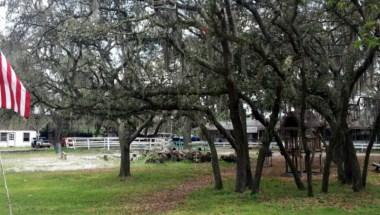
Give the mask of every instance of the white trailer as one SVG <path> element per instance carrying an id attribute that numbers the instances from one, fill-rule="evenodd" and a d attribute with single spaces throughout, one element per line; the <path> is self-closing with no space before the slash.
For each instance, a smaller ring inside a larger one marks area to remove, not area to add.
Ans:
<path id="1" fill-rule="evenodd" d="M 0 130 L 0 147 L 27 147 L 31 146 L 33 139 L 37 137 L 37 132 L 33 130 Z"/>

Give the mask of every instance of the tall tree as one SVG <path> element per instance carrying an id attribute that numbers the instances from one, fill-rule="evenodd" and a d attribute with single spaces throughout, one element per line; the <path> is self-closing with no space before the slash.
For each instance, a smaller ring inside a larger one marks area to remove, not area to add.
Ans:
<path id="1" fill-rule="evenodd" d="M 137 123 L 134 123 L 131 119 L 123 120 L 119 120 L 118 136 L 119 136 L 120 144 L 121 158 L 120 165 L 119 178 L 120 176 L 123 180 L 124 179 L 129 176 L 131 176 L 130 161 L 130 147 L 132 143 L 144 128 L 150 124 L 154 117 L 153 115 L 152 115 L 143 120 L 143 122 L 139 125 L 134 125 Z"/>
<path id="2" fill-rule="evenodd" d="M 361 4 L 345 1 L 335 1 L 319 2 L 315 1 L 305 2 L 300 1 L 288 2 L 258 2 L 236 1 L 250 12 L 260 31 L 263 38 L 268 44 L 264 47 L 255 39 L 249 41 L 260 55 L 275 68 L 281 68 L 281 56 L 274 52 L 267 52 L 278 49 L 278 44 L 286 44 L 289 49 L 282 49 L 294 66 L 306 65 L 308 81 L 307 102 L 327 120 L 332 130 L 333 135 L 327 150 L 327 155 L 324 167 L 322 191 L 327 192 L 328 188 L 328 181 L 331 161 L 335 160 L 338 165 L 338 170 L 339 179 L 343 182 L 353 182 L 353 191 L 361 191 L 361 182 L 360 169 L 347 124 L 348 105 L 355 85 L 361 76 L 367 72 L 378 48 L 376 26 L 373 21 L 377 19 L 379 13 L 374 10 L 378 2 L 366 1 Z M 296 69 L 291 76 L 278 69 L 276 71 L 284 82 L 293 79 L 297 82 L 286 84 L 292 89 L 290 93 L 296 97 L 300 97 L 302 90 L 302 86 L 296 83 L 301 83 Z M 356 44 L 365 44 L 359 48 Z"/>

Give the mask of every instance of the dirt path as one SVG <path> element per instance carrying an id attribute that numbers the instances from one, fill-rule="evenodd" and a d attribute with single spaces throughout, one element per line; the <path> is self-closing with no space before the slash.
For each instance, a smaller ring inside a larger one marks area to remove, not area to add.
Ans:
<path id="1" fill-rule="evenodd" d="M 141 202 L 139 207 L 136 212 L 139 214 L 163 214 L 168 211 L 178 207 L 179 204 L 183 203 L 188 195 L 195 191 L 213 184 L 213 175 L 204 176 L 187 181 L 175 188 L 170 190 L 164 190 L 145 197 L 143 198 L 143 202 Z M 227 177 L 232 177 L 234 174 L 234 168 L 230 168 L 222 171 L 222 176 L 224 180 Z"/>
<path id="2" fill-rule="evenodd" d="M 195 191 L 208 186 L 212 185 L 213 181 L 213 175 L 206 175 L 185 182 L 173 189 L 169 190 L 165 190 L 149 195 L 145 196 L 141 202 L 137 210 L 137 214 L 163 214 L 166 212 L 176 208 L 179 204 L 183 203 L 188 195 Z M 273 166 L 269 168 L 265 168 L 263 174 L 265 176 L 281 176 L 284 172 L 281 157 L 275 157 L 273 160 Z M 222 171 L 223 180 L 233 177 L 235 173 L 235 168 L 229 168 Z M 254 159 L 252 165 L 256 162 Z M 291 177 L 288 178 L 291 179 Z"/>
<path id="3" fill-rule="evenodd" d="M 139 202 L 139 208 L 136 210 L 137 214 L 163 214 L 178 207 L 178 205 L 183 203 L 188 195 L 195 191 L 208 186 L 212 185 L 213 181 L 213 175 L 206 175 L 208 176 L 203 176 L 187 181 L 175 188 L 170 190 L 165 190 L 143 197 L 143 201 Z M 263 172 L 263 176 L 268 177 L 274 177 L 279 178 L 283 180 L 293 180 L 290 174 L 285 174 L 285 162 L 283 156 L 274 156 L 272 162 L 272 166 L 264 168 Z M 235 170 L 234 168 L 230 168 L 223 171 L 222 172 L 223 179 L 230 178 L 234 176 Z M 371 157 L 371 161 L 374 160 L 379 160 L 380 156 L 376 155 Z M 320 179 L 322 175 L 320 174 L 313 175 L 314 179 Z M 363 158 L 363 154 L 359 156 L 360 162 Z M 334 171 L 332 169 L 332 177 L 335 177 Z M 253 160 L 252 165 L 255 166 L 255 160 Z"/>

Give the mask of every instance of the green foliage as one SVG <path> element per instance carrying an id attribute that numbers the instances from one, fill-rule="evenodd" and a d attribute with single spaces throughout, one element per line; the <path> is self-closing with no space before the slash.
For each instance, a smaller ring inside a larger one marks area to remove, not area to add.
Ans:
<path id="1" fill-rule="evenodd" d="M 327 2 L 327 7 L 330 8 L 331 8 L 335 5 L 336 1 L 337 0 L 329 0 L 325 1 Z"/>
<path id="2" fill-rule="evenodd" d="M 365 46 L 369 48 L 374 48 L 380 45 L 380 37 L 376 35 L 376 28 L 377 30 L 379 24 L 378 23 L 376 20 L 369 20 L 371 21 L 367 21 L 365 25 L 363 27 L 360 33 L 360 40 L 355 41 L 355 47 L 358 48 L 364 45 Z"/>
<path id="3" fill-rule="evenodd" d="M 350 1 L 340 0 L 327 0 L 327 8 L 330 9 L 335 9 L 335 8 L 339 10 L 339 11 L 343 11 L 343 10 L 348 8 L 351 4 L 350 4 L 351 2 Z"/>

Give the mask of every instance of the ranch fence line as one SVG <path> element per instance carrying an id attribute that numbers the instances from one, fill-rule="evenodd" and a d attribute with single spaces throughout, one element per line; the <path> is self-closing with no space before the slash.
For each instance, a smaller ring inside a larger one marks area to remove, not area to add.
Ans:
<path id="1" fill-rule="evenodd" d="M 66 147 L 73 149 L 85 148 L 89 149 L 94 148 L 103 148 L 108 150 L 120 148 L 119 137 L 66 137 L 65 140 Z M 158 150 L 162 149 L 166 146 L 170 147 L 174 147 L 178 150 L 183 150 L 183 143 L 174 141 L 170 146 L 170 141 L 164 138 L 153 138 L 137 137 L 131 144 L 131 150 Z M 191 146 L 193 148 L 200 148 L 205 151 L 209 144 L 205 141 L 192 141 Z M 216 148 L 223 149 L 232 149 L 231 145 L 227 142 L 215 142 Z M 249 142 L 250 148 L 257 147 L 261 144 L 258 142 Z M 270 146 L 276 147 L 274 142 Z"/>
<path id="2" fill-rule="evenodd" d="M 120 147 L 119 138 L 117 137 L 66 137 L 66 147 L 73 149 L 85 148 L 89 149 L 94 148 L 103 148 L 109 150 L 113 149 L 117 149 Z M 167 147 L 175 148 L 178 150 L 183 150 L 183 143 L 179 142 L 171 142 L 167 139 L 163 138 L 152 138 L 138 137 L 132 142 L 131 146 L 131 150 L 161 150 Z M 208 151 L 208 145 L 206 141 L 194 141 L 189 145 L 194 149 L 200 149 L 204 151 Z M 354 146 L 357 151 L 362 152 L 366 150 L 369 141 L 354 141 Z M 231 145 L 227 142 L 218 142 L 218 141 L 214 143 L 217 149 L 232 149 Z M 256 148 L 260 147 L 261 143 L 259 142 L 249 142 L 249 148 Z M 380 142 L 376 142 L 373 146 L 372 150 L 380 150 Z M 271 149 L 278 149 L 276 142 L 272 142 L 270 146 Z"/>
<path id="3" fill-rule="evenodd" d="M 89 149 L 94 148 L 103 148 L 108 150 L 121 148 L 120 147 L 119 137 L 66 137 L 66 147 L 73 149 L 85 148 Z M 138 137 L 132 142 L 131 146 L 131 150 L 151 150 L 156 149 L 161 150 L 167 142 L 162 138 L 142 138 Z"/>

